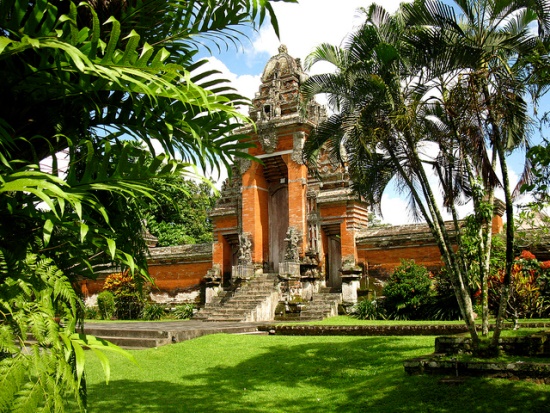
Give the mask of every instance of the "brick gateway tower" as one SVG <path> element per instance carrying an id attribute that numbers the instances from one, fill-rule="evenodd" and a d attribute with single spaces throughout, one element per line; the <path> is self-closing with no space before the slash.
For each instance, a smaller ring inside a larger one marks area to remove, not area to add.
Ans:
<path id="1" fill-rule="evenodd" d="M 295 299 L 310 300 L 321 286 L 344 292 L 344 301 L 355 301 L 361 270 L 357 265 L 356 233 L 367 227 L 367 205 L 352 191 L 346 170 L 324 156 L 320 162 L 320 177 L 312 177 L 302 159 L 303 146 L 314 127 L 326 116 L 324 107 L 314 102 L 304 104 L 300 92 L 300 86 L 307 78 L 298 59 L 291 57 L 284 46 L 280 46 L 279 53 L 268 61 L 262 76 L 260 88 L 252 102 L 250 115 L 257 128 L 249 127 L 238 132 L 248 135 L 253 146 L 248 151 L 262 163 L 243 160 L 233 166 L 232 178 L 224 183 L 219 201 L 211 216 L 214 226 L 213 268 L 206 277 L 207 287 L 220 283 L 226 286 L 237 280 L 248 280 L 263 274 L 277 274 L 281 287 L 282 299 L 288 301 Z M 208 291 L 216 291 L 207 288 L 206 302 L 210 299 Z"/>
<path id="2" fill-rule="evenodd" d="M 319 162 L 319 175 L 311 176 L 302 161 L 302 148 L 315 126 L 326 117 L 324 108 L 316 103 L 303 104 L 300 94 L 300 86 L 307 78 L 298 60 L 289 55 L 282 45 L 278 54 L 268 61 L 262 76 L 260 89 L 253 100 L 250 115 L 257 125 L 240 131 L 252 145 L 248 152 L 261 162 L 241 161 L 233 166 L 231 179 L 224 183 L 219 201 L 211 215 L 214 225 L 214 243 L 153 248 L 148 262 L 150 274 L 155 280 L 155 290 L 151 298 L 156 302 L 176 303 L 200 300 L 206 304 L 196 317 L 211 320 L 227 320 L 228 316 L 241 321 L 266 321 L 281 313 L 281 306 L 287 311 L 295 304 L 302 307 L 301 318 L 309 311 L 311 318 L 321 318 L 330 314 L 319 312 L 315 315 L 313 309 L 327 306 L 326 297 L 333 315 L 335 299 L 350 303 L 356 302 L 359 281 L 363 276 L 362 292 L 373 290 L 379 292 L 389 273 L 404 259 L 412 259 L 436 272 L 442 266 L 440 251 L 427 224 L 367 228 L 367 205 L 351 188 L 347 171 L 323 153 Z M 97 281 L 82 280 L 82 289 L 89 305 L 95 305 L 95 298 L 102 288 L 104 277 L 100 273 Z M 503 203 L 497 201 L 492 227 L 495 233 L 502 231 Z"/>

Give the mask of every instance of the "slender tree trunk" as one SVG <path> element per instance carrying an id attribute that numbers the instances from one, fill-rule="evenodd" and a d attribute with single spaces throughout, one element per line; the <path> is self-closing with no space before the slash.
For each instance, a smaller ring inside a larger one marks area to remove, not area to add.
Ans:
<path id="1" fill-rule="evenodd" d="M 492 345 L 497 348 L 502 329 L 510 294 L 512 277 L 512 269 L 514 258 L 514 227 L 513 202 L 510 189 L 509 176 L 503 145 L 499 140 L 496 144 L 503 178 L 503 187 L 505 195 L 506 215 L 507 220 L 506 229 L 506 260 L 504 280 L 501 289 L 501 294 L 495 329 L 493 334 Z"/>
<path id="2" fill-rule="evenodd" d="M 492 220 L 494 216 L 494 206 L 495 200 L 493 187 L 491 187 L 488 196 L 487 202 L 489 202 L 492 207 L 491 209 L 492 213 L 489 221 L 485 224 L 483 244 L 484 246 L 484 255 L 483 253 L 484 260 L 481 264 L 483 269 L 483 277 L 481 280 L 481 286 L 482 318 L 482 335 L 487 337 L 489 330 L 489 303 L 488 280 L 490 273 L 490 265 L 493 233 L 492 232 Z M 497 156 L 493 151 L 493 160 L 492 158 L 493 171 L 495 168 Z"/>
<path id="3" fill-rule="evenodd" d="M 498 125 L 493 115 L 491 101 L 491 97 L 487 83 L 483 83 L 483 93 L 487 108 L 487 121 L 491 126 L 493 147 L 496 151 L 502 175 L 502 181 L 505 198 L 506 217 L 507 221 L 506 228 L 506 258 L 505 273 L 503 283 L 501 287 L 500 301 L 491 346 L 497 350 L 510 294 L 512 269 L 514 258 L 514 227 L 513 200 L 511 194 L 508 170 L 505 151 L 503 144 L 503 139 Z"/>
<path id="4" fill-rule="evenodd" d="M 477 347 L 479 340 L 476 329 L 471 295 L 467 284 L 465 281 L 467 278 L 459 264 L 450 238 L 433 193 L 429 184 L 429 180 L 425 173 L 422 162 L 420 158 L 413 142 L 411 141 L 408 146 L 412 149 L 410 160 L 415 167 L 415 171 L 422 189 L 424 200 L 427 205 L 429 212 L 425 209 L 423 201 L 417 193 L 412 181 L 405 171 L 401 168 L 394 154 L 391 156 L 399 167 L 402 177 L 407 183 L 427 222 L 431 223 L 430 227 L 440 250 L 442 257 L 449 272 L 461 313 L 472 339 L 474 347 Z"/>

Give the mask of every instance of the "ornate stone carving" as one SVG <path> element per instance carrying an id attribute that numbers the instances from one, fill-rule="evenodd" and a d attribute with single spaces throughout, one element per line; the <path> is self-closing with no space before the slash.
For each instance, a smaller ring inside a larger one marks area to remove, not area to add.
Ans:
<path id="1" fill-rule="evenodd" d="M 290 262 L 299 262 L 299 253 L 300 233 L 297 229 L 293 227 L 289 227 L 288 231 L 287 231 L 285 240 L 286 244 L 285 257 L 285 261 Z"/>
<path id="2" fill-rule="evenodd" d="M 239 256 L 238 261 L 239 265 L 252 265 L 252 250 L 251 252 L 252 244 L 250 234 L 246 233 L 241 233 L 243 234 L 239 234 Z"/>
<path id="3" fill-rule="evenodd" d="M 292 151 L 291 159 L 295 162 L 301 165 L 303 164 L 303 156 L 302 158 L 304 143 L 305 145 L 305 133 L 301 131 L 293 134 L 293 153 Z"/>
<path id="4" fill-rule="evenodd" d="M 278 138 L 276 130 L 273 125 L 267 125 L 263 126 L 258 126 L 258 138 L 261 145 L 265 153 L 273 153 L 277 147 L 278 142 Z"/>
<path id="5" fill-rule="evenodd" d="M 253 162 L 249 159 L 240 159 L 239 162 L 239 171 L 241 175 L 245 173 L 250 167 L 252 163 Z"/>

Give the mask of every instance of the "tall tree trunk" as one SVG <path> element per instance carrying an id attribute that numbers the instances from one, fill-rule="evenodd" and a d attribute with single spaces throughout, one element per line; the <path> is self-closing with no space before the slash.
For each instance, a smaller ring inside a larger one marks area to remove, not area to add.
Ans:
<path id="1" fill-rule="evenodd" d="M 501 289 L 501 293 L 499 307 L 497 315 L 495 329 L 493 334 L 492 345 L 497 348 L 502 329 L 510 294 L 512 277 L 512 269 L 514 258 L 514 237 L 515 233 L 514 228 L 513 202 L 510 189 L 509 176 L 504 149 L 501 141 L 497 141 L 496 145 L 503 178 L 503 184 L 505 196 L 506 216 L 507 220 L 506 227 L 506 260 L 504 280 Z"/>
<path id="2" fill-rule="evenodd" d="M 501 168 L 503 189 L 505 198 L 505 206 L 507 223 L 506 226 L 506 258 L 505 273 L 500 295 L 500 301 L 491 344 L 493 348 L 498 349 L 498 345 L 502 329 L 510 294 L 512 276 L 511 276 L 514 257 L 514 237 L 515 233 L 514 228 L 513 201 L 511 194 L 508 170 L 502 134 L 492 112 L 492 100 L 488 85 L 484 81 L 483 88 L 483 93 L 487 108 L 487 121 L 491 125 L 492 139 L 493 146 L 497 153 L 499 164 Z"/>
<path id="3" fill-rule="evenodd" d="M 415 167 L 416 174 L 421 185 L 425 203 L 428 205 L 429 213 L 424 207 L 422 200 L 416 191 L 415 187 L 409 177 L 401 167 L 400 173 L 406 182 L 421 209 L 426 220 L 429 224 L 435 239 L 438 244 L 442 257 L 449 272 L 461 313 L 472 339 L 474 347 L 477 347 L 479 340 L 476 328 L 472 302 L 470 291 L 466 282 L 467 276 L 459 264 L 453 245 L 447 230 L 436 200 L 430 186 L 428 178 L 424 171 L 423 164 L 411 139 L 408 146 L 412 149 L 410 161 Z"/>

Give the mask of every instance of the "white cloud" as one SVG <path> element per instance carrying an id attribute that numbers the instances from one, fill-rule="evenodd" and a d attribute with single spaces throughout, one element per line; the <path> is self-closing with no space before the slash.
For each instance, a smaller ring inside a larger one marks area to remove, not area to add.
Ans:
<path id="1" fill-rule="evenodd" d="M 412 223 L 413 220 L 409 212 L 407 203 L 405 199 L 397 196 L 393 196 L 385 193 L 382 197 L 382 201 L 381 203 L 383 216 L 382 218 L 383 222 L 393 225 L 402 225 Z"/>
<path id="2" fill-rule="evenodd" d="M 263 27 L 253 43 L 255 53 L 266 52 L 271 56 L 275 55 L 280 44 L 285 44 L 288 48 L 289 54 L 295 57 L 304 58 L 319 44 L 326 42 L 339 45 L 349 33 L 364 21 L 364 14 L 357 12 L 360 7 L 367 7 L 371 4 L 362 0 L 341 0 L 336 3 L 332 0 L 300 0 L 299 4 L 285 3 L 274 3 L 273 7 L 278 20 L 281 38 L 277 39 L 271 27 Z M 384 8 L 390 12 L 394 12 L 401 2 L 394 0 L 390 0 L 383 3 Z"/>
<path id="3" fill-rule="evenodd" d="M 260 82 L 261 74 L 254 75 L 252 74 L 247 74 L 239 75 L 231 72 L 224 62 L 215 57 L 207 57 L 208 63 L 201 68 L 206 71 L 212 70 L 216 70 L 220 72 L 220 74 L 216 75 L 219 79 L 221 77 L 230 81 L 231 87 L 235 88 L 238 92 L 240 94 L 250 99 L 252 99 L 259 88 Z M 248 106 L 238 108 L 240 109 L 238 110 L 245 115 L 248 115 Z"/>

